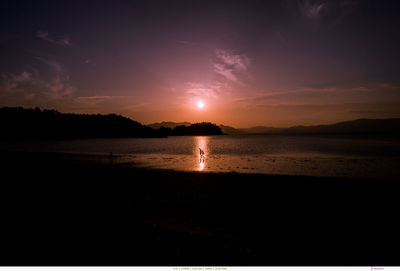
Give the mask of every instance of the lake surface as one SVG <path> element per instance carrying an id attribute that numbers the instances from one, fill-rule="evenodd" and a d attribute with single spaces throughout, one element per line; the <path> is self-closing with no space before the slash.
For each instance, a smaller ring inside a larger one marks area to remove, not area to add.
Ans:
<path id="1" fill-rule="evenodd" d="M 79 153 L 94 154 L 107 154 L 111 152 L 119 157 L 113 159 L 113 162 L 126 163 L 147 167 L 192 171 L 233 172 L 302 175 L 374 178 L 396 178 L 400 172 L 400 139 L 380 139 L 302 136 L 262 135 L 225 135 L 223 136 L 189 136 L 162 138 L 118 139 L 96 139 L 46 142 L 0 142 L 0 149 L 6 150 Z M 204 159 L 200 160 L 200 148 L 204 151 Z"/>

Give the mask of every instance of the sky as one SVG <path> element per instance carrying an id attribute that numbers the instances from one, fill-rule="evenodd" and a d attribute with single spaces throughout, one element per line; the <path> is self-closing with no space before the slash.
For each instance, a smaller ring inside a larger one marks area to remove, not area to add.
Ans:
<path id="1" fill-rule="evenodd" d="M 31 1 L 5 0 L 0 3 L 0 106 L 37 107 L 75 113 L 114 113 L 123 115 L 145 124 L 163 121 L 210 122 L 238 127 L 265 126 L 284 127 L 296 125 L 315 125 L 362 118 L 400 118 L 400 5 L 399 1 L 317 0 L 293 0 L 199 1 L 195 0 L 123 1 Z"/>

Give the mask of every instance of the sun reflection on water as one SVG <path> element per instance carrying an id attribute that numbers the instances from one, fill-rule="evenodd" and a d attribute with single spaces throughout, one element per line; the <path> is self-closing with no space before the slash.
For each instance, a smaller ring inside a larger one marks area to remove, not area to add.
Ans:
<path id="1" fill-rule="evenodd" d="M 201 161 L 200 163 L 199 161 L 199 165 L 198 170 L 201 171 L 203 170 L 205 166 L 205 162 Z"/>
<path id="2" fill-rule="evenodd" d="M 196 167 L 198 171 L 203 171 L 206 167 L 207 161 L 206 163 L 206 158 L 209 152 L 208 148 L 208 144 L 209 138 L 204 136 L 200 136 L 193 138 L 195 139 L 195 143 L 194 154 L 196 154 L 198 159 L 197 160 L 197 165 Z"/>

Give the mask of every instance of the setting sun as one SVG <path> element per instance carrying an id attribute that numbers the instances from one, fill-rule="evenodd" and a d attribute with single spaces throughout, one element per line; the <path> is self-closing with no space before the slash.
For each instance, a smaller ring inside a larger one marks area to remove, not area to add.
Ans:
<path id="1" fill-rule="evenodd" d="M 203 109 L 205 105 L 202 101 L 200 101 L 197 103 L 197 107 L 200 109 Z"/>

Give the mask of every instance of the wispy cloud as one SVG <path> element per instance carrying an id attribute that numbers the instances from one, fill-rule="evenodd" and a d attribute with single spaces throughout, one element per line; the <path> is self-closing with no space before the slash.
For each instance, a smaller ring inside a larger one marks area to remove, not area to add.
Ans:
<path id="1" fill-rule="evenodd" d="M 361 103 L 374 103 L 399 101 L 398 94 L 400 87 L 399 85 L 391 84 L 385 84 L 377 83 L 377 84 L 346 86 L 332 86 L 320 88 L 308 87 L 302 87 L 297 89 L 284 91 L 278 91 L 267 93 L 260 93 L 257 95 L 250 97 L 244 97 L 236 99 L 234 102 L 240 105 L 247 106 L 270 106 L 316 104 L 329 104 L 333 103 L 338 104 Z"/>
<path id="2" fill-rule="evenodd" d="M 50 36 L 50 34 L 46 31 L 37 30 L 36 37 L 40 38 L 53 44 L 64 46 L 70 46 L 72 45 L 68 37 L 60 37 Z"/>
<path id="3" fill-rule="evenodd" d="M 287 0 L 288 5 L 289 9 L 299 14 L 306 19 L 328 27 L 333 27 L 337 25 L 346 16 L 351 13 L 358 4 L 358 0 L 332 0 L 328 1 L 324 0 Z"/>
<path id="4" fill-rule="evenodd" d="M 74 106 L 78 108 L 91 109 L 99 108 L 103 106 L 113 100 L 127 98 L 124 96 L 114 96 L 100 95 L 96 95 L 94 96 L 80 96 L 73 99 Z"/>
<path id="5" fill-rule="evenodd" d="M 52 107 L 70 98 L 76 89 L 75 87 L 70 84 L 69 75 L 62 65 L 58 62 L 42 58 L 36 58 L 45 65 L 44 69 L 42 70 L 44 73 L 25 71 L 15 74 L 2 74 L 0 77 L 0 94 L 1 100 L 4 105 L 10 104 L 26 106 L 47 106 Z"/>
<path id="6" fill-rule="evenodd" d="M 190 82 L 189 81 L 186 85 L 186 94 L 195 97 L 200 98 L 213 99 L 217 99 L 219 95 L 221 89 L 221 85 L 215 84 L 205 84 Z"/>
<path id="7" fill-rule="evenodd" d="M 32 77 L 32 74 L 28 72 L 24 71 L 19 74 L 2 74 L 0 78 L 0 95 L 3 99 L 8 97 L 8 96 L 12 95 L 16 92 L 18 92 L 19 87 L 30 81 Z"/>
<path id="8" fill-rule="evenodd" d="M 54 72 L 58 74 L 66 74 L 65 68 L 59 62 L 51 60 L 41 57 L 36 57 L 34 58 L 44 63 Z"/>
<path id="9" fill-rule="evenodd" d="M 70 110 L 77 112 L 105 113 L 112 113 L 123 114 L 128 115 L 132 113 L 132 110 L 143 110 L 153 105 L 153 103 L 140 102 L 136 98 L 132 96 L 114 95 L 95 95 L 91 96 L 81 96 L 69 99 L 66 100 L 67 105 Z"/>
<path id="10" fill-rule="evenodd" d="M 215 73 L 221 76 L 227 80 L 233 82 L 239 82 L 239 77 L 247 72 L 247 69 L 250 64 L 250 59 L 246 55 L 242 54 L 235 54 L 235 53 L 220 49 L 215 52 L 216 59 L 213 63 L 213 68 Z"/>
<path id="11" fill-rule="evenodd" d="M 214 55 L 210 62 L 213 74 L 211 78 L 208 82 L 198 82 L 194 81 L 186 82 L 183 88 L 183 95 L 180 97 L 190 102 L 200 100 L 206 100 L 210 101 L 219 99 L 223 96 L 228 98 L 232 93 L 232 91 L 235 87 L 244 85 L 244 79 L 249 77 L 248 69 L 251 62 L 249 58 L 244 54 L 240 54 L 230 51 L 220 49 L 214 50 Z M 175 93 L 176 89 L 174 89 Z"/>
<path id="12" fill-rule="evenodd" d="M 45 83 L 45 85 L 49 92 L 48 91 L 49 98 L 56 98 L 54 99 L 65 97 L 70 95 L 74 92 L 75 88 L 70 85 L 69 81 L 70 77 L 68 73 L 61 63 L 51 60 L 39 57 L 36 58 L 46 64 L 52 73 L 52 78 Z"/>
<path id="13" fill-rule="evenodd" d="M 326 10 L 327 6 L 325 2 L 320 0 L 314 1 L 307 0 L 299 3 L 299 9 L 302 15 L 310 19 L 319 19 L 325 8 Z"/>

